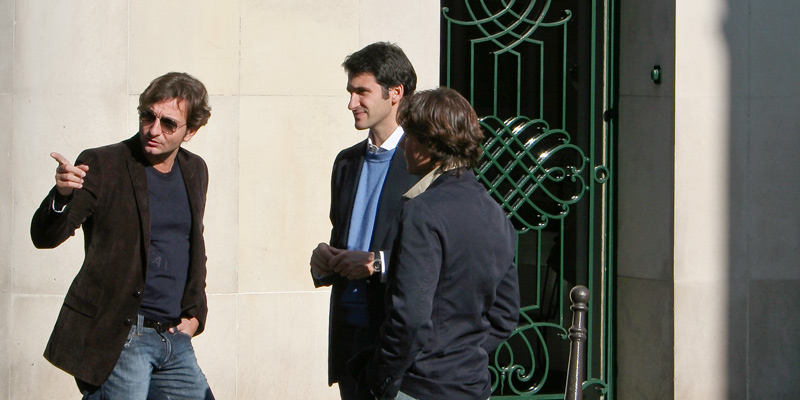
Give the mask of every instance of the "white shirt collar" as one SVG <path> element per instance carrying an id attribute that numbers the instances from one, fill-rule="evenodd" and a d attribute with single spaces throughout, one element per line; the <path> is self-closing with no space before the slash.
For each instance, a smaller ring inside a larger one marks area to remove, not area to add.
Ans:
<path id="1" fill-rule="evenodd" d="M 393 150 L 397 147 L 404 133 L 404 132 L 401 126 L 398 126 L 395 130 L 385 142 L 379 147 L 374 145 L 370 137 L 368 135 L 368 151 L 372 153 L 380 153 Z"/>

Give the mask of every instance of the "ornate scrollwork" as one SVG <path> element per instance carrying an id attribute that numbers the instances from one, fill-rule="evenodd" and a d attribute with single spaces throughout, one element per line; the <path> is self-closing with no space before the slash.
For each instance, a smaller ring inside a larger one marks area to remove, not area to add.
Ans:
<path id="1" fill-rule="evenodd" d="M 571 143 L 570 135 L 564 130 L 551 130 L 544 120 L 531 120 L 525 117 L 516 117 L 505 121 L 493 116 L 481 118 L 480 122 L 488 137 L 483 145 L 484 153 L 477 169 L 479 179 L 507 213 L 518 230 L 540 229 L 547 225 L 550 219 L 563 219 L 569 212 L 569 206 L 579 201 L 588 189 L 583 174 L 588 161 L 580 148 Z"/>
<path id="2" fill-rule="evenodd" d="M 448 8 L 443 8 L 442 13 L 444 18 L 449 22 L 459 25 L 475 26 L 483 33 L 484 37 L 474 40 L 474 42 L 493 42 L 498 48 L 497 54 L 511 52 L 522 43 L 541 43 L 530 36 L 540 27 L 551 27 L 565 24 L 570 20 L 572 15 L 569 10 L 564 11 L 555 21 L 545 22 L 545 18 L 550 10 L 551 0 L 542 1 L 530 0 L 525 4 L 521 1 L 512 0 L 490 1 L 481 0 L 477 1 L 465 1 L 466 8 L 471 20 L 460 20 L 451 16 Z"/>
<path id="3" fill-rule="evenodd" d="M 490 358 L 489 370 L 492 377 L 492 392 L 519 395 L 534 394 L 539 392 L 545 384 L 550 374 L 550 355 L 544 329 L 555 329 L 557 333 L 556 337 L 566 341 L 567 331 L 559 325 L 550 323 L 531 323 L 518 327 L 506 341 L 502 343 Z"/>
<path id="4" fill-rule="evenodd" d="M 481 117 L 480 123 L 485 132 L 484 153 L 475 172 L 479 180 L 507 214 L 517 231 L 517 262 L 521 291 L 520 324 L 508 340 L 489 356 L 493 397 L 520 399 L 563 399 L 569 346 L 564 321 L 563 286 L 599 276 L 595 251 L 600 246 L 607 249 L 595 225 L 583 226 L 605 219 L 607 214 L 599 215 L 601 197 L 611 193 L 612 168 L 604 163 L 609 157 L 607 150 L 596 146 L 608 146 L 604 131 L 599 129 L 598 99 L 602 86 L 596 62 L 601 53 L 595 53 L 605 31 L 600 23 L 607 3 L 546 0 L 442 0 L 442 84 L 463 93 Z M 589 375 L 584 385 L 612 395 L 602 370 Z M 607 346 L 592 336 L 595 351 L 590 356 L 606 359 Z M 581 271 L 589 262 L 588 276 Z M 599 329 L 608 334 L 610 329 L 603 325 Z"/>

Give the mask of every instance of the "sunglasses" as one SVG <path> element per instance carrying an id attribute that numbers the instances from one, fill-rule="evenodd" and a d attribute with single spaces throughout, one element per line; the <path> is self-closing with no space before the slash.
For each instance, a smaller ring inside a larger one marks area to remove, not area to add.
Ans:
<path id="1" fill-rule="evenodd" d="M 155 122 L 157 118 L 159 120 L 162 133 L 169 135 L 175 133 L 178 129 L 186 124 L 179 125 L 178 122 L 170 118 L 163 116 L 159 118 L 153 112 L 149 110 L 144 110 L 139 112 L 139 120 L 142 125 L 143 129 L 149 129 Z"/>

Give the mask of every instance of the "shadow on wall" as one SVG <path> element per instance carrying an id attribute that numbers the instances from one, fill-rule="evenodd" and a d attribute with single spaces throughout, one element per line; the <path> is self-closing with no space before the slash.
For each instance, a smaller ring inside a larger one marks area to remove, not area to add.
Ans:
<path id="1" fill-rule="evenodd" d="M 729 127 L 729 254 L 730 266 L 728 295 L 728 398 L 757 399 L 779 399 L 800 398 L 800 340 L 800 312 L 800 270 L 797 259 L 800 252 L 800 186 L 796 184 L 800 163 L 800 81 L 791 73 L 800 63 L 800 48 L 796 43 L 797 31 L 796 22 L 800 17 L 800 4 L 794 1 L 728 0 L 727 14 L 723 28 L 727 42 L 730 68 Z"/>

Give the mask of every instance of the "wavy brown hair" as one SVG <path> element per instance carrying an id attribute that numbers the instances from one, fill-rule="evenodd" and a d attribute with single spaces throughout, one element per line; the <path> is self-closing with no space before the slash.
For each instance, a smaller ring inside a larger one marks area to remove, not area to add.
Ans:
<path id="1" fill-rule="evenodd" d="M 208 104 L 208 93 L 203 83 L 189 74 L 177 72 L 170 72 L 153 80 L 147 88 L 139 97 L 139 105 L 137 109 L 141 111 L 150 109 L 152 105 L 165 100 L 176 99 L 181 99 L 186 100 L 187 106 L 186 114 L 188 130 L 194 131 L 205 125 L 210 117 L 211 108 Z"/>
<path id="2" fill-rule="evenodd" d="M 400 105 L 397 118 L 406 135 L 411 135 L 428 148 L 433 161 L 441 164 L 442 169 L 447 170 L 462 166 L 472 168 L 476 167 L 482 152 L 481 144 L 484 138 L 476 113 L 467 100 L 460 94 L 452 89 L 442 87 L 436 89 L 417 92 L 411 96 L 404 96 Z"/>

